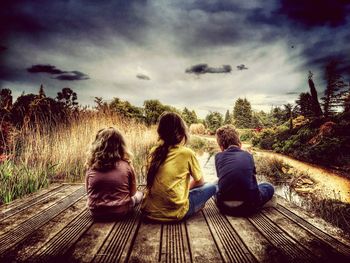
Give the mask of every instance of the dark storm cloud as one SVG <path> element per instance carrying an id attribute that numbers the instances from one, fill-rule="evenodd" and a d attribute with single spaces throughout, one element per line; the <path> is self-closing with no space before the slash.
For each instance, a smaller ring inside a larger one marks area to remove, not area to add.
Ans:
<path id="1" fill-rule="evenodd" d="M 89 79 L 89 76 L 81 72 L 77 71 L 70 71 L 72 72 L 67 72 L 63 74 L 61 74 L 55 77 L 52 78 L 65 81 L 88 80 L 86 79 Z"/>
<path id="2" fill-rule="evenodd" d="M 208 64 L 198 64 L 190 67 L 185 70 L 185 73 L 192 73 L 197 75 L 201 74 L 212 73 L 229 73 L 233 70 L 232 69 L 230 65 L 223 65 L 220 67 L 209 67 Z"/>
<path id="3" fill-rule="evenodd" d="M 328 25 L 332 27 L 335 27 L 347 24 L 347 16 L 349 16 L 350 6 L 350 1 L 346 0 L 282 0 L 280 9 L 276 12 L 285 15 L 290 19 L 295 21 L 301 25 L 307 27 L 311 27 Z"/>
<path id="4" fill-rule="evenodd" d="M 90 79 L 88 75 L 79 71 L 67 71 L 59 69 L 52 65 L 46 64 L 48 65 L 37 64 L 39 65 L 33 65 L 29 68 L 26 70 L 30 73 L 45 73 L 55 75 L 57 76 L 51 78 L 53 78 L 53 79 L 69 81 L 81 80 L 85 80 Z"/>
<path id="5" fill-rule="evenodd" d="M 143 80 L 150 80 L 150 77 L 144 74 L 140 73 L 136 75 L 137 78 Z"/>
<path id="6" fill-rule="evenodd" d="M 135 41 L 144 27 L 145 19 L 134 10 L 146 2 L 145 0 L 127 1 L 95 1 L 91 0 L 59 1 L 50 1 L 40 0 L 32 1 L 26 0 L 22 1 L 16 0 L 12 0 L 1 4 L 0 15 L 0 36 L 4 39 L 14 36 L 19 33 L 25 35 L 33 39 L 48 41 L 47 37 L 62 36 L 66 38 L 81 39 L 102 43 L 107 32 L 123 36 Z"/>
<path id="7" fill-rule="evenodd" d="M 249 68 L 247 67 L 243 64 L 240 65 L 238 65 L 236 66 L 237 70 L 246 70 Z"/>
<path id="8" fill-rule="evenodd" d="M 59 74 L 66 73 L 66 71 L 61 71 L 63 70 L 58 69 L 54 66 L 47 64 L 49 65 L 43 65 L 39 64 L 37 65 L 33 65 L 29 68 L 27 68 L 27 71 L 31 73 L 44 73 L 55 74 Z"/>

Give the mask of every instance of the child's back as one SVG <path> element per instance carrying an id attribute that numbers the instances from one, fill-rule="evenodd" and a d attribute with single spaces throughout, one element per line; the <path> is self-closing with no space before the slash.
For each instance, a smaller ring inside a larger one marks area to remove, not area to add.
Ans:
<path id="1" fill-rule="evenodd" d="M 249 153 L 241 149 L 241 144 L 238 133 L 232 125 L 227 125 L 218 129 L 216 133 L 218 143 L 222 151 L 216 155 L 215 160 L 217 175 L 219 179 L 218 184 L 217 205 L 221 212 L 232 215 L 243 216 L 256 212 L 267 202 L 271 199 L 274 193 L 274 189 L 273 186 L 267 183 L 257 184 L 255 166 L 253 156 Z"/>
<path id="2" fill-rule="evenodd" d="M 142 199 L 142 192 L 136 192 L 136 180 L 133 168 L 130 164 L 130 154 L 127 149 L 124 138 L 120 132 L 112 127 L 103 129 L 98 132 L 89 152 L 86 165 L 87 166 L 86 179 L 86 186 L 88 198 L 88 207 L 95 218 L 104 220 L 113 217 L 123 216 L 133 209 Z"/>
<path id="3" fill-rule="evenodd" d="M 218 183 L 219 191 L 217 195 L 218 201 L 236 201 L 253 202 L 259 198 L 259 191 L 255 175 L 255 168 L 253 159 L 250 153 L 233 146 L 215 155 L 215 162 L 217 173 L 219 179 Z"/>
<path id="4" fill-rule="evenodd" d="M 86 180 L 88 199 L 88 206 L 92 214 L 97 217 L 107 214 L 123 215 L 127 213 L 132 205 L 131 202 L 130 183 L 131 179 L 134 175 L 133 170 L 126 161 L 120 160 L 117 164 L 115 168 L 106 172 L 97 171 L 92 169 L 89 169 L 86 174 Z"/>

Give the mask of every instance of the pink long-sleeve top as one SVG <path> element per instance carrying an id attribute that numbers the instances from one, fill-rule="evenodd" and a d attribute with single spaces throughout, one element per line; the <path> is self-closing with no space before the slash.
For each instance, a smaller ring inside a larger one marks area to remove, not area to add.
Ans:
<path id="1" fill-rule="evenodd" d="M 134 170 L 129 163 L 121 159 L 116 165 L 115 169 L 106 172 L 102 172 L 90 169 L 86 172 L 86 184 L 88 200 L 87 201 L 87 205 L 91 212 L 94 216 L 109 215 L 123 215 L 130 211 L 131 205 L 131 196 L 135 194 L 136 187 Z"/>

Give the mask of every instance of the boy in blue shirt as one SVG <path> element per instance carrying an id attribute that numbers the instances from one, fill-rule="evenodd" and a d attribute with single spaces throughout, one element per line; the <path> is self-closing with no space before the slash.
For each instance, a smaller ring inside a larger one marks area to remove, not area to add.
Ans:
<path id="1" fill-rule="evenodd" d="M 218 180 L 218 191 L 216 198 L 217 206 L 222 213 L 235 216 L 246 216 L 258 212 L 268 201 L 272 199 L 274 193 L 274 189 L 272 185 L 268 183 L 257 184 L 256 175 L 256 171 L 253 156 L 249 153 L 241 149 L 241 144 L 238 133 L 233 125 L 225 125 L 217 130 L 216 133 L 217 141 L 222 152 L 217 153 L 215 157 L 215 163 Z"/>

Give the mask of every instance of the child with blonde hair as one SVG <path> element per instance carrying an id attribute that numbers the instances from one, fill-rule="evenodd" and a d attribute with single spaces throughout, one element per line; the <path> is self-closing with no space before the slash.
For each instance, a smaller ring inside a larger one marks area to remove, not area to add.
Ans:
<path id="1" fill-rule="evenodd" d="M 131 163 L 131 154 L 128 150 L 124 139 L 121 133 L 113 127 L 103 129 L 99 130 L 91 147 L 86 164 L 87 169 L 86 176 L 86 185 L 88 200 L 87 205 L 92 215 L 95 219 L 104 219 L 121 217 L 132 211 L 135 206 L 141 202 L 143 193 L 136 190 L 136 182 L 135 173 Z"/>
<path id="2" fill-rule="evenodd" d="M 246 216 L 258 212 L 274 196 L 274 189 L 272 185 L 268 183 L 257 184 L 256 175 L 256 171 L 253 156 L 248 152 L 241 149 L 241 142 L 238 133 L 233 125 L 226 125 L 216 130 L 216 136 L 219 147 L 220 146 L 221 152 L 217 153 L 215 157 L 215 163 L 218 179 L 218 192 L 216 196 L 216 200 L 219 210 L 223 213 L 235 216 Z M 268 205 L 273 205 L 270 201 Z"/>

